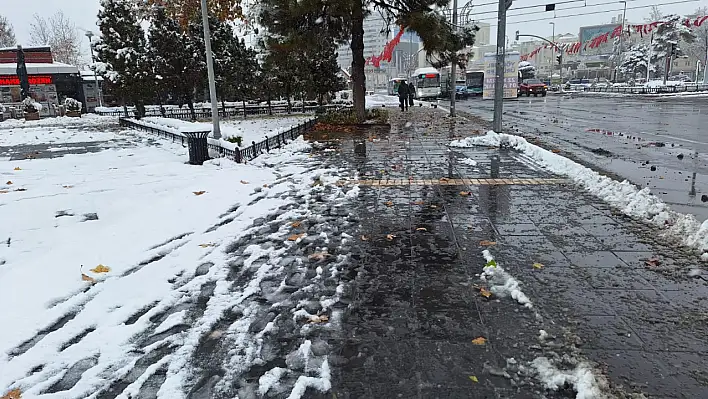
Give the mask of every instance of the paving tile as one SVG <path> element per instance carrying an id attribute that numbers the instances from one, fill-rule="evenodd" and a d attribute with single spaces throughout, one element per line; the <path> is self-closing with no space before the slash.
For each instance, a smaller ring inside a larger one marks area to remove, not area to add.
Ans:
<path id="1" fill-rule="evenodd" d="M 643 343 L 634 330 L 622 318 L 615 316 L 583 316 L 581 324 L 578 328 L 578 334 L 582 337 L 584 341 L 581 347 L 589 349 L 619 350 L 640 349 L 643 347 Z"/>

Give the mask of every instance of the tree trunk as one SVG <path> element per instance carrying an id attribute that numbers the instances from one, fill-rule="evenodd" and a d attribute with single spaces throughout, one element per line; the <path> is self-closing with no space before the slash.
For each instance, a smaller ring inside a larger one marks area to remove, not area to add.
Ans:
<path id="1" fill-rule="evenodd" d="M 225 100 L 222 96 L 221 103 L 222 101 L 222 109 L 223 115 L 222 115 L 225 119 L 226 115 L 226 111 Z"/>
<path id="2" fill-rule="evenodd" d="M 189 108 L 191 117 L 192 120 L 195 121 L 197 119 L 192 98 L 187 98 L 187 104 Z"/>
<path id="3" fill-rule="evenodd" d="M 302 113 L 305 113 L 305 103 L 306 95 L 304 92 L 300 95 L 302 96 Z"/>
<path id="4" fill-rule="evenodd" d="M 286 90 L 285 94 L 287 99 L 287 113 L 290 114 L 292 109 L 291 96 L 290 86 L 288 85 L 286 85 Z"/>
<path id="5" fill-rule="evenodd" d="M 127 103 L 126 105 L 125 97 L 121 97 L 123 98 L 121 99 L 124 112 L 125 118 L 127 118 L 129 117 L 128 112 Z"/>
<path id="6" fill-rule="evenodd" d="M 364 122 L 366 117 L 365 102 L 365 96 L 366 90 L 365 85 L 364 62 L 364 31 L 363 27 L 364 17 L 364 13 L 363 6 L 356 0 L 352 10 L 352 38 L 350 47 L 353 55 L 351 76 L 353 87 L 353 101 L 355 113 L 358 122 Z"/>
<path id="7" fill-rule="evenodd" d="M 267 100 L 268 112 L 269 116 L 272 116 L 271 98 L 271 94 L 270 89 L 268 89 L 267 94 Z"/>
<path id="8" fill-rule="evenodd" d="M 243 114 L 244 120 L 247 117 L 246 106 L 245 98 L 242 98 Z"/>

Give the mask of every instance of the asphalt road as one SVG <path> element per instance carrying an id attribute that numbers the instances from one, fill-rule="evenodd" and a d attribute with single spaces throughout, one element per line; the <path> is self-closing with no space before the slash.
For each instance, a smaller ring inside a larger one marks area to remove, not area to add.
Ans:
<path id="1" fill-rule="evenodd" d="M 700 221 L 708 219 L 708 197 L 708 135 L 704 132 L 708 122 L 708 97 L 680 98 L 613 97 L 578 95 L 552 95 L 546 97 L 524 97 L 504 102 L 504 126 L 528 134 L 537 135 L 544 141 L 571 153 L 580 159 L 605 171 L 610 172 L 641 186 L 647 186 L 679 212 L 694 214 Z M 493 101 L 475 98 L 457 102 L 457 109 L 490 120 L 493 113 Z"/>

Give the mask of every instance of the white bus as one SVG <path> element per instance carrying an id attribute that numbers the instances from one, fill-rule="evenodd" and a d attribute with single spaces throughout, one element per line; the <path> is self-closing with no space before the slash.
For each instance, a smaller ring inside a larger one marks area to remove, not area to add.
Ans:
<path id="1" fill-rule="evenodd" d="M 440 78 L 440 74 L 437 69 L 430 67 L 416 69 L 410 79 L 416 89 L 415 97 L 419 99 L 432 98 L 437 98 L 441 95 Z"/>
<path id="2" fill-rule="evenodd" d="M 388 95 L 397 96 L 398 94 L 398 89 L 400 85 L 400 84 L 405 83 L 407 84 L 407 79 L 405 78 L 395 78 L 389 80 L 387 88 L 388 90 Z"/>

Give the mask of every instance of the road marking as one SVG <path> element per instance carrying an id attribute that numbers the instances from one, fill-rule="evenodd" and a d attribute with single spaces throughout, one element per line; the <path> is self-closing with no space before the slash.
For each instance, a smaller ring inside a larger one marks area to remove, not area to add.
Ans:
<path id="1" fill-rule="evenodd" d="M 544 185 L 567 184 L 570 182 L 566 179 L 555 179 L 551 178 L 535 179 L 520 179 L 516 178 L 494 179 L 490 178 L 476 179 L 451 179 L 444 178 L 435 180 L 417 180 L 411 179 L 407 180 L 397 179 L 371 180 L 357 180 L 341 181 L 340 183 L 344 185 L 382 186 L 392 186 L 421 185 L 425 186 L 432 185 L 459 186 L 476 185 Z"/>

